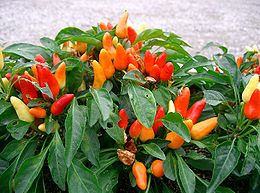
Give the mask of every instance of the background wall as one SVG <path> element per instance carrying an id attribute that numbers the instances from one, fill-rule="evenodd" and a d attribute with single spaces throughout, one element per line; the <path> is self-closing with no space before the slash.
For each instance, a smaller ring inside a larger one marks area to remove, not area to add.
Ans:
<path id="1" fill-rule="evenodd" d="M 213 41 L 226 45 L 233 54 L 241 54 L 245 46 L 256 44 L 260 47 L 260 0 L 191 0 L 187 1 L 183 0 L 95 0 L 97 1 L 84 0 L 1 0 L 0 7 L 0 43 L 11 43 L 18 42 L 39 43 L 39 38 L 45 36 L 53 38 L 61 28 L 68 26 L 74 26 L 84 29 L 94 25 L 101 20 L 106 21 L 110 20 L 114 24 L 118 21 L 120 14 L 125 10 L 129 10 L 130 22 L 135 26 L 145 22 L 149 28 L 162 28 L 168 31 L 172 31 L 183 37 L 184 40 L 193 46 L 192 54 L 199 50 L 204 45 L 208 42 Z"/>

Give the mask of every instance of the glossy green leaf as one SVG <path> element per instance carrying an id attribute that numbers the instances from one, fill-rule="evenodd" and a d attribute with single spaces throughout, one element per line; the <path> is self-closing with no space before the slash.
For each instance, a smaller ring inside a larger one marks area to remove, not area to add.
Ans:
<path id="1" fill-rule="evenodd" d="M 53 40 L 47 37 L 42 37 L 40 40 L 41 44 L 45 47 L 52 51 L 53 52 L 57 53 L 60 52 L 61 52 L 61 50 L 58 44 Z"/>
<path id="2" fill-rule="evenodd" d="M 0 158 L 1 157 L 10 162 L 13 159 L 23 150 L 27 143 L 26 142 L 28 141 L 24 140 L 12 140 L 12 141 L 8 143 L 0 154 Z"/>
<path id="3" fill-rule="evenodd" d="M 167 159 L 163 161 L 163 163 L 164 173 L 167 178 L 173 181 L 175 181 L 176 177 L 175 171 L 174 167 L 176 167 L 176 164 L 173 157 L 172 152 L 168 152 L 166 158 Z"/>
<path id="4" fill-rule="evenodd" d="M 145 84 L 146 82 L 144 78 L 144 75 L 138 70 L 130 70 L 132 71 L 128 71 L 123 77 L 124 80 L 130 80 L 134 82 L 139 82 L 137 83 Z"/>
<path id="5" fill-rule="evenodd" d="M 171 95 L 169 91 L 166 87 L 162 86 L 158 86 L 160 87 L 152 91 L 157 103 L 161 106 L 163 106 L 165 111 L 165 113 L 168 109 L 168 104 L 170 99 L 171 101 Z"/>
<path id="6" fill-rule="evenodd" d="M 217 105 L 222 103 L 226 101 L 225 97 L 220 92 L 212 90 L 205 90 L 204 92 L 203 90 L 204 96 L 206 99 L 207 104 L 214 106 L 218 106 Z"/>
<path id="7" fill-rule="evenodd" d="M 147 144 L 142 144 L 141 147 L 143 147 L 146 152 L 150 155 L 159 159 L 163 160 L 167 159 L 166 158 L 164 153 L 158 145 L 154 143 L 149 143 Z"/>
<path id="8" fill-rule="evenodd" d="M 40 174 L 33 183 L 31 187 L 28 191 L 27 193 L 44 193 L 46 192 L 45 188 L 44 179 L 43 181 L 43 176 L 44 175 Z"/>
<path id="9" fill-rule="evenodd" d="M 131 104 L 132 107 L 137 118 L 142 124 L 143 125 L 148 128 L 151 128 L 153 124 L 155 115 L 156 113 L 156 102 L 152 92 L 150 90 L 138 85 L 134 84 L 130 84 L 128 88 L 128 93 Z"/>
<path id="10" fill-rule="evenodd" d="M 117 168 L 113 167 L 110 167 L 98 175 L 98 179 L 102 187 L 102 193 L 109 193 L 113 192 L 113 188 L 118 184 L 119 176 L 119 172 Z"/>
<path id="11" fill-rule="evenodd" d="M 68 114 L 65 120 L 65 127 L 66 131 L 65 136 L 65 155 L 66 165 L 69 167 L 77 151 L 80 146 L 84 136 L 84 133 L 87 119 L 86 117 L 86 113 L 78 104 L 75 98 L 74 98 L 68 111 Z"/>
<path id="12" fill-rule="evenodd" d="M 158 38 L 166 38 L 166 36 L 162 30 L 160 29 L 147 29 L 145 30 L 138 35 L 134 43 L 134 44 L 140 41 L 151 40 L 149 39 Z"/>
<path id="13" fill-rule="evenodd" d="M 88 123 L 90 127 L 94 126 L 98 121 L 100 118 L 101 120 L 101 115 L 98 107 L 97 104 L 93 98 L 89 99 L 88 100 Z"/>
<path id="14" fill-rule="evenodd" d="M 7 127 L 8 132 L 10 132 L 12 137 L 16 139 L 17 140 L 21 140 L 26 133 L 29 128 L 31 123 L 26 122 L 19 120 L 17 121 L 13 121 L 8 124 Z"/>

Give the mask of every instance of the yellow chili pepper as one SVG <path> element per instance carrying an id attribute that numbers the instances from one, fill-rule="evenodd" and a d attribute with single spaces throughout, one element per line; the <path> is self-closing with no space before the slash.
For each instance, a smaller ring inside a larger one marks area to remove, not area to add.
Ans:
<path id="1" fill-rule="evenodd" d="M 102 66 L 95 60 L 92 63 L 92 64 L 94 72 L 94 77 L 93 88 L 97 89 L 101 88 L 106 80 L 106 77 Z"/>
<path id="2" fill-rule="evenodd" d="M 115 68 L 112 62 L 111 58 L 109 54 L 105 49 L 101 49 L 99 56 L 99 62 L 101 65 L 104 71 L 106 78 L 107 79 L 109 79 L 113 76 L 115 72 Z"/>
<path id="3" fill-rule="evenodd" d="M 128 34 L 127 27 L 128 13 L 129 12 L 125 11 L 120 18 L 120 19 L 116 27 L 116 32 L 115 30 L 116 36 L 118 36 L 120 38 L 126 38 Z"/>
<path id="4" fill-rule="evenodd" d="M 244 90 L 242 94 L 242 98 L 244 102 L 248 102 L 252 94 L 257 87 L 258 87 L 259 77 L 258 75 L 254 75 L 249 81 Z"/>
<path id="5" fill-rule="evenodd" d="M 0 70 L 2 70 L 4 66 L 4 58 L 2 52 L 2 48 L 0 48 Z"/>
<path id="6" fill-rule="evenodd" d="M 168 113 L 172 112 L 173 114 L 175 112 L 175 108 L 174 104 L 172 100 L 170 100 L 168 104 Z"/>
<path id="7" fill-rule="evenodd" d="M 54 125 L 51 132 L 53 133 L 58 129 L 60 128 L 60 123 L 59 125 L 58 121 L 55 121 Z M 38 128 L 40 131 L 45 132 L 46 132 L 46 125 L 47 124 L 43 123 L 39 125 Z"/>

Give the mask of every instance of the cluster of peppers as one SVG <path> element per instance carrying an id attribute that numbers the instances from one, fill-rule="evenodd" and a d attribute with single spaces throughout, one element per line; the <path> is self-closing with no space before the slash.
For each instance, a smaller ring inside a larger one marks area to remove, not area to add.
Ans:
<path id="1" fill-rule="evenodd" d="M 32 75 L 26 70 L 23 75 L 16 74 L 12 75 L 11 73 L 6 74 L 5 81 L 7 86 L 10 79 L 16 90 L 22 94 L 22 100 L 17 97 L 13 96 L 10 97 L 10 101 L 14 108 L 16 112 L 18 117 L 21 121 L 30 122 L 30 123 L 34 121 L 39 130 L 46 132 L 46 126 L 43 119 L 47 116 L 48 110 L 53 116 L 57 116 L 63 113 L 64 110 L 67 106 L 74 99 L 74 94 L 65 94 L 57 98 L 60 93 L 60 90 L 65 88 L 66 82 L 66 64 L 60 60 L 59 56 L 56 54 L 53 55 L 53 65 L 59 65 L 56 70 L 55 74 L 52 74 L 48 66 L 45 65 L 46 61 L 39 53 L 35 59 L 36 64 L 31 67 Z M 50 109 L 45 109 L 47 108 L 40 105 L 43 103 L 36 104 L 34 107 L 30 108 L 27 106 L 31 101 L 42 98 L 45 101 L 52 102 Z M 39 92 L 36 85 L 37 85 L 41 88 L 48 86 L 51 93 L 52 97 L 46 94 Z M 54 123 L 53 131 L 59 128 L 58 122 Z"/>
<path id="2" fill-rule="evenodd" d="M 177 112 L 182 115 L 184 124 L 188 127 L 192 139 L 196 140 L 200 140 L 207 136 L 218 124 L 218 117 L 213 117 L 197 123 L 197 119 L 198 120 L 206 104 L 206 99 L 204 98 L 195 102 L 189 109 L 190 93 L 190 89 L 187 87 L 182 88 L 179 94 L 176 98 L 174 102 L 171 99 L 169 102 L 168 109 L 168 113 L 172 113 Z M 139 120 L 135 120 L 131 125 L 128 131 L 130 137 L 136 140 L 137 138 L 143 143 L 149 140 L 153 139 L 158 132 L 160 128 L 164 126 L 161 120 L 159 120 L 165 116 L 165 111 L 162 106 L 158 106 L 152 128 L 147 128 L 140 123 Z M 126 155 L 131 157 L 130 161 L 125 158 L 120 160 L 125 164 L 131 166 L 133 163 L 132 170 L 133 174 L 136 180 L 137 185 L 141 190 L 145 190 L 147 186 L 147 170 L 145 165 L 141 162 L 135 160 L 136 148 L 133 153 L 130 148 L 130 153 Z M 179 149 L 184 143 L 184 139 L 175 132 L 170 131 L 167 134 L 165 139 L 169 141 L 168 148 L 173 149 Z M 162 163 L 162 160 L 154 160 L 151 165 L 151 167 L 149 170 L 154 176 L 158 177 L 162 177 L 164 174 Z M 121 109 L 118 113 L 120 117 L 120 121 L 118 123 L 119 127 L 127 131 L 128 123 L 128 117 L 125 109 Z"/>

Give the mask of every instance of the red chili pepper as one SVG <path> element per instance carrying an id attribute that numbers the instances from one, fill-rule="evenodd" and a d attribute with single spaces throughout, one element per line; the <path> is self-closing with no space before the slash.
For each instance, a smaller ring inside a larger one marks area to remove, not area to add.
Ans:
<path id="1" fill-rule="evenodd" d="M 130 127 L 129 131 L 129 135 L 133 138 L 135 138 L 139 137 L 140 134 L 142 129 L 142 124 L 137 120 L 135 121 L 134 121 Z"/>
<path id="2" fill-rule="evenodd" d="M 200 116 L 206 104 L 206 99 L 204 98 L 196 102 L 191 106 L 187 112 L 186 117 L 188 119 L 192 120 L 193 124 L 195 124 Z"/>
<path id="3" fill-rule="evenodd" d="M 215 68 L 215 72 L 216 72 L 220 73 L 220 69 L 216 66 Z"/>
<path id="4" fill-rule="evenodd" d="M 160 105 L 157 109 L 156 115 L 155 116 L 154 123 L 152 127 L 155 133 L 156 133 L 158 132 L 160 127 L 163 127 L 163 124 L 161 120 L 157 120 L 163 118 L 165 116 L 165 112 L 163 107 L 161 106 Z"/>
<path id="5" fill-rule="evenodd" d="M 255 90 L 251 96 L 249 101 L 245 103 L 244 111 L 245 117 L 251 120 L 255 120 L 260 119 L 260 91 L 257 89 L 255 89 Z"/>
<path id="6" fill-rule="evenodd" d="M 135 29 L 130 26 L 129 25 L 127 29 L 128 31 L 128 38 L 132 45 L 133 43 L 136 39 L 137 35 L 136 31 L 134 30 Z"/>
<path id="7" fill-rule="evenodd" d="M 134 65 L 137 69 L 139 66 L 135 58 L 132 53 L 126 51 L 127 55 L 127 63 L 130 64 L 130 63 Z"/>
<path id="8" fill-rule="evenodd" d="M 30 77 L 26 75 L 22 75 L 20 80 L 19 81 L 19 85 L 20 83 L 21 91 L 23 100 L 27 105 L 30 101 L 30 99 L 36 99 L 38 96 L 37 91 L 34 86 L 30 81 L 31 81 Z"/>
<path id="9" fill-rule="evenodd" d="M 175 111 L 180 113 L 184 119 L 186 117 L 187 109 L 189 104 L 190 96 L 190 89 L 188 87 L 184 87 L 186 88 L 183 88 L 180 95 L 176 97 L 175 102 L 174 100 Z"/>
<path id="10" fill-rule="evenodd" d="M 167 62 L 169 63 L 166 63 L 164 67 L 161 69 L 160 75 L 160 79 L 163 81 L 167 81 L 171 79 L 173 71 L 174 71 L 174 67 L 172 63 L 171 62 Z"/>
<path id="11" fill-rule="evenodd" d="M 111 22 L 107 22 L 107 30 L 112 30 L 113 28 L 113 26 Z"/>
<path id="12" fill-rule="evenodd" d="M 249 70 L 245 70 L 241 73 L 244 74 L 248 74 Z"/>
<path id="13" fill-rule="evenodd" d="M 163 68 L 166 63 L 166 51 L 165 51 L 161 53 L 156 60 L 155 64 L 156 63 L 160 68 Z"/>
<path id="14" fill-rule="evenodd" d="M 147 49 L 144 55 L 144 61 L 145 69 L 148 74 L 150 74 L 151 70 L 151 69 L 154 65 L 154 59 L 152 53 L 148 50 Z"/>
<path id="15" fill-rule="evenodd" d="M 59 114 L 63 113 L 64 109 L 68 106 L 73 99 L 74 98 L 74 94 L 65 94 L 62 96 L 53 103 L 51 107 L 51 113 L 56 116 L 61 115 Z"/>
<path id="16" fill-rule="evenodd" d="M 16 80 L 20 77 L 20 76 L 16 74 L 15 74 L 12 80 L 12 83 L 14 83 L 14 86 L 17 90 L 21 91 L 21 87 L 20 86 L 19 81 Z M 11 73 L 8 73 L 4 76 L 9 80 L 10 80 L 12 75 Z"/>
<path id="17" fill-rule="evenodd" d="M 149 75 L 155 79 L 157 81 L 161 80 L 160 79 L 160 76 L 161 70 L 158 65 L 157 66 L 156 64 L 152 66 L 151 70 Z"/>
<path id="18" fill-rule="evenodd" d="M 57 53 L 54 53 L 52 58 L 53 62 L 53 66 L 54 66 L 61 62 L 61 60 Z"/>
<path id="19" fill-rule="evenodd" d="M 121 128 L 126 129 L 128 125 L 128 116 L 125 109 L 121 109 L 118 113 L 120 117 L 120 121 L 118 122 L 118 126 Z"/>
<path id="20" fill-rule="evenodd" d="M 46 87 L 46 83 L 47 83 L 51 91 L 54 98 L 59 94 L 59 90 L 60 90 L 58 82 L 48 67 L 40 65 L 38 65 L 36 66 L 38 74 L 38 79 L 40 87 Z M 43 97 L 48 99 L 49 97 L 45 94 L 43 94 Z"/>
<path id="21" fill-rule="evenodd" d="M 253 73 L 256 74 L 260 74 L 260 65 L 258 66 L 257 67 L 254 71 Z"/>
<path id="22" fill-rule="evenodd" d="M 46 61 L 41 54 L 37 54 L 35 60 L 36 61 L 40 63 L 45 63 Z"/>

